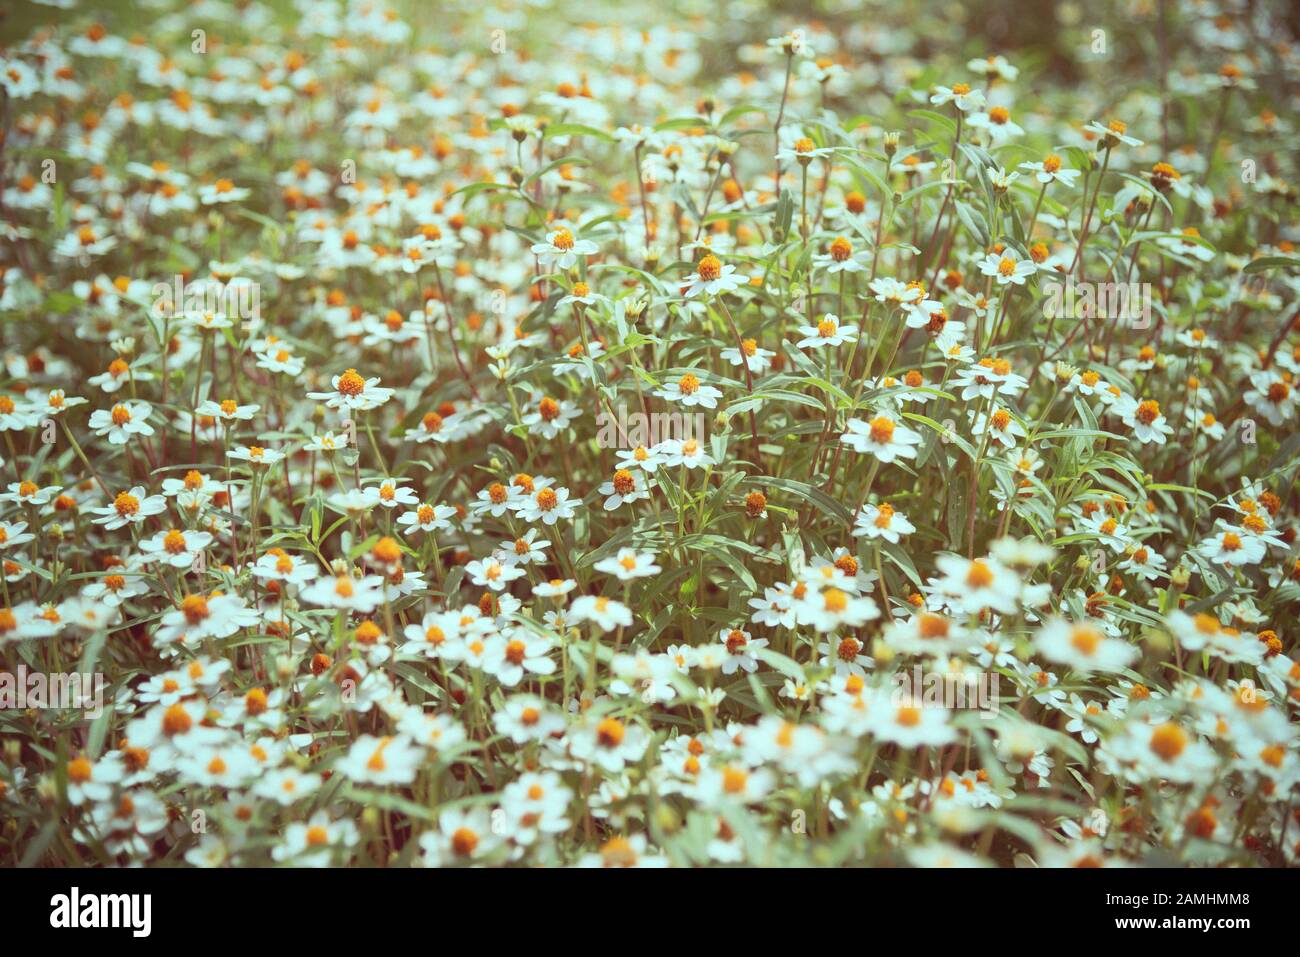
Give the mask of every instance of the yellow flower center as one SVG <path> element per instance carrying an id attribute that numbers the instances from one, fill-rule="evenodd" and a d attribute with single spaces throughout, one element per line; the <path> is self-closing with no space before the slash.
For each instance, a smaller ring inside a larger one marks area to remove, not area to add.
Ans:
<path id="1" fill-rule="evenodd" d="M 1101 636 L 1096 630 L 1086 626 L 1077 626 L 1072 629 L 1070 641 L 1072 646 L 1083 655 L 1090 656 L 1095 654 L 1101 642 Z"/>
<path id="2" fill-rule="evenodd" d="M 972 588 L 987 588 L 993 585 L 995 579 L 992 571 L 985 562 L 978 560 L 973 560 L 966 576 L 966 584 Z"/>
<path id="3" fill-rule="evenodd" d="M 1185 749 L 1188 743 L 1188 736 L 1179 726 L 1171 722 L 1166 722 L 1155 729 L 1149 741 L 1149 747 L 1152 752 L 1165 761 L 1171 761 L 1177 758 Z"/>
<path id="4" fill-rule="evenodd" d="M 700 279 L 706 282 L 710 282 L 719 278 L 722 264 L 716 256 L 709 254 L 702 258 L 697 266 L 697 272 Z"/>
<path id="5" fill-rule="evenodd" d="M 349 397 L 354 397 L 362 393 L 365 388 L 365 381 L 354 368 L 348 368 L 339 378 L 337 386 L 338 392 Z"/>
<path id="6" fill-rule="evenodd" d="M 844 612 L 847 607 L 847 594 L 840 590 L 835 588 L 828 588 L 822 593 L 824 610 L 831 613 L 836 614 Z"/>
<path id="7" fill-rule="evenodd" d="M 625 738 L 626 730 L 623 723 L 611 717 L 601 721 L 597 727 L 596 732 L 597 741 L 600 745 L 611 748 L 619 746 Z"/>

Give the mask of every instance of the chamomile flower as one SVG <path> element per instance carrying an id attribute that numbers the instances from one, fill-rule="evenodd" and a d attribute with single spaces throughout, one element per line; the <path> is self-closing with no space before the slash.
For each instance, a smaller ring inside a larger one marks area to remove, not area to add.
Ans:
<path id="1" fill-rule="evenodd" d="M 1012 285 L 1024 286 L 1026 280 L 1037 272 L 1037 267 L 1031 258 L 1021 259 L 1008 249 L 1000 253 L 990 253 L 979 262 L 979 268 L 982 275 L 994 277 L 999 286 Z"/>
<path id="2" fill-rule="evenodd" d="M 522 521 L 530 523 L 541 522 L 547 525 L 553 525 L 562 520 L 572 519 L 575 514 L 575 504 L 570 499 L 568 489 L 561 487 L 548 487 L 540 488 L 534 493 L 524 498 L 517 509 L 517 515 Z"/>
<path id="3" fill-rule="evenodd" d="M 631 625 L 633 621 L 631 610 L 621 603 L 603 596 L 584 595 L 575 600 L 570 607 L 570 616 L 574 622 L 590 622 L 607 632 L 617 627 L 625 627 Z"/>
<path id="4" fill-rule="evenodd" d="M 1037 181 L 1044 185 L 1057 182 L 1072 188 L 1081 174 L 1080 171 L 1066 167 L 1061 157 L 1053 153 L 1046 156 L 1041 162 L 1028 163 L 1021 163 L 1020 168 L 1034 173 Z"/>
<path id="5" fill-rule="evenodd" d="M 592 241 L 575 238 L 571 229 L 565 225 L 550 231 L 546 236 L 545 241 L 532 245 L 531 252 L 536 256 L 543 267 L 551 267 L 562 270 L 571 268 L 576 265 L 580 257 L 584 258 L 597 254 L 600 250 Z"/>
<path id="6" fill-rule="evenodd" d="M 94 519 L 96 524 L 100 524 L 110 531 L 132 524 L 140 524 L 148 519 L 165 511 L 167 507 L 166 499 L 160 495 L 148 495 L 142 486 L 134 486 L 130 490 L 117 493 L 109 505 L 91 509 L 92 513 L 101 517 Z"/>
<path id="7" fill-rule="evenodd" d="M 892 544 L 898 544 L 903 536 L 912 534 L 916 529 L 903 513 L 898 511 L 886 501 L 878 504 L 866 504 L 860 509 L 855 518 L 854 536 L 881 539 Z"/>
<path id="8" fill-rule="evenodd" d="M 328 407 L 340 410 L 365 411 L 377 408 L 387 402 L 393 396 L 393 390 L 379 387 L 380 378 L 376 377 L 368 379 L 364 378 L 353 368 L 349 368 L 344 373 L 334 376 L 331 381 L 332 392 L 307 392 L 307 398 L 323 400 Z"/>
<path id="9" fill-rule="evenodd" d="M 405 534 L 413 534 L 418 531 L 426 534 L 449 530 L 451 526 L 450 520 L 457 514 L 455 508 L 444 504 L 419 503 L 416 508 L 402 513 L 397 519 L 397 524 L 403 527 Z"/>
<path id="10" fill-rule="evenodd" d="M 748 369 L 751 375 L 762 375 L 771 367 L 772 361 L 775 356 L 774 352 L 758 347 L 756 339 L 743 339 L 739 347 L 730 347 L 722 349 L 719 354 L 722 359 L 731 365 Z"/>
<path id="11" fill-rule="evenodd" d="M 544 396 L 536 404 L 521 420 L 531 433 L 551 440 L 568 429 L 573 420 L 579 416 L 580 410 L 576 404 L 568 400 L 557 400 Z"/>
<path id="12" fill-rule="evenodd" d="M 217 205 L 229 203 L 241 202 L 251 196 L 251 189 L 236 186 L 231 180 L 222 178 L 217 180 L 213 183 L 199 187 L 199 201 L 205 205 Z"/>
<path id="13" fill-rule="evenodd" d="M 109 409 L 100 409 L 92 413 L 89 422 L 89 426 L 97 436 L 105 437 L 112 445 L 124 445 L 132 440 L 132 436 L 149 436 L 154 434 L 154 428 L 147 421 L 152 413 L 152 406 L 147 402 L 130 400 L 115 404 Z"/>
<path id="14" fill-rule="evenodd" d="M 494 556 L 468 563 L 465 567 L 465 571 L 474 585 L 488 588 L 494 591 L 501 591 L 507 588 L 510 582 L 525 575 L 525 570 L 516 564 L 501 561 Z"/>
<path id="15" fill-rule="evenodd" d="M 817 348 L 827 346 L 838 346 L 844 343 L 856 342 L 857 336 L 857 325 L 841 325 L 838 317 L 828 312 L 815 325 L 801 326 L 799 330 L 804 337 L 796 343 L 799 348 Z"/>
<path id="16" fill-rule="evenodd" d="M 174 528 L 139 542 L 146 563 L 157 562 L 176 568 L 189 568 L 213 541 L 213 536 L 205 531 L 185 531 Z"/>
<path id="17" fill-rule="evenodd" d="M 858 452 L 872 455 L 881 462 L 887 464 L 902 458 L 915 458 L 918 453 L 917 447 L 921 442 L 921 435 L 888 415 L 880 414 L 868 421 L 852 418 L 846 422 L 847 431 L 840 436 L 840 442 Z"/>
<path id="18" fill-rule="evenodd" d="M 666 382 L 661 388 L 656 390 L 654 394 L 668 401 L 688 407 L 698 406 L 711 409 L 717 407 L 717 401 L 722 395 L 721 391 L 711 386 L 702 383 L 694 373 L 685 373 L 680 378 Z"/>
<path id="19" fill-rule="evenodd" d="M 950 103 L 959 111 L 963 113 L 971 113 L 981 109 L 985 103 L 985 94 L 981 91 L 972 89 L 969 84 L 959 82 L 948 86 L 938 85 L 929 99 L 930 103 L 938 106 L 942 106 Z"/>
<path id="20" fill-rule="evenodd" d="M 345 778 L 356 783 L 380 786 L 410 784 L 424 760 L 423 752 L 405 735 L 377 737 L 365 734 L 359 736 L 352 744 L 344 757 L 335 763 L 334 770 Z"/>
<path id="21" fill-rule="evenodd" d="M 682 296 L 689 299 L 701 294 L 712 296 L 732 292 L 749 283 L 749 277 L 737 273 L 735 265 L 729 264 L 724 265 L 714 254 L 706 254 L 696 265 L 695 273 L 684 285 Z"/>
<path id="22" fill-rule="evenodd" d="M 555 672 L 557 664 L 549 655 L 553 646 L 549 639 L 518 629 L 513 634 L 493 636 L 484 655 L 482 668 L 485 673 L 492 675 L 505 687 L 514 687 L 529 674 L 548 675 Z"/>
<path id="23" fill-rule="evenodd" d="M 655 562 L 655 555 L 651 553 L 640 553 L 630 548 L 622 548 L 614 555 L 599 560 L 593 567 L 597 571 L 612 575 L 623 581 L 628 581 L 643 577 L 653 577 L 663 570 Z"/>
<path id="24" fill-rule="evenodd" d="M 1137 649 L 1127 642 L 1106 636 L 1102 631 L 1088 623 L 1072 623 L 1060 618 L 1053 618 L 1044 624 L 1035 638 L 1035 648 L 1045 659 L 1084 674 L 1098 672 L 1120 672 L 1137 658 Z"/>

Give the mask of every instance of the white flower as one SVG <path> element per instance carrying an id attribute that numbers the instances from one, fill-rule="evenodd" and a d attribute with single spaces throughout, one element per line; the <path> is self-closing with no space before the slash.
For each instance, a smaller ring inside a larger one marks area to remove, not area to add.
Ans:
<path id="1" fill-rule="evenodd" d="M 194 563 L 198 555 L 212 543 L 213 535 L 203 531 L 184 531 L 177 529 L 172 529 L 166 532 L 160 532 L 151 538 L 140 541 L 140 547 L 146 562 L 160 562 L 176 568 L 186 568 Z"/>
<path id="2" fill-rule="evenodd" d="M 1061 618 L 1052 618 L 1043 625 L 1035 639 L 1035 648 L 1049 661 L 1064 665 L 1079 673 L 1116 672 L 1124 670 L 1137 656 L 1137 649 L 1125 641 L 1109 637 L 1089 623 L 1071 623 Z"/>
<path id="3" fill-rule="evenodd" d="M 277 463 L 284 458 L 284 452 L 255 445 L 248 446 L 238 445 L 226 453 L 229 458 L 240 461 L 245 461 L 254 466 L 269 466 Z"/>
<path id="4" fill-rule="evenodd" d="M 996 277 L 998 285 L 1024 285 L 1025 280 L 1037 272 L 1037 267 L 1032 259 L 1020 259 L 1009 249 L 1000 253 L 989 253 L 978 263 L 982 275 Z"/>
<path id="5" fill-rule="evenodd" d="M 1061 158 L 1054 154 L 1049 154 L 1040 162 L 1031 163 L 1027 162 L 1020 164 L 1020 168 L 1034 173 L 1037 181 L 1042 184 L 1057 182 L 1063 183 L 1066 187 L 1073 187 L 1077 178 L 1081 175 L 1080 171 L 1064 167 Z"/>
<path id="6" fill-rule="evenodd" d="M 1210 561 L 1233 567 L 1259 563 L 1263 560 L 1267 551 L 1265 540 L 1219 520 L 1216 534 L 1204 540 L 1196 547 L 1196 551 Z"/>
<path id="7" fill-rule="evenodd" d="M 810 589 L 805 596 L 796 603 L 796 615 L 799 623 L 813 626 L 818 632 L 831 632 L 843 626 L 856 628 L 880 616 L 879 608 L 870 597 L 855 595 L 836 586 L 828 586 L 819 591 Z"/>
<path id="8" fill-rule="evenodd" d="M 482 587 L 486 587 L 494 591 L 502 591 L 508 586 L 509 582 L 525 575 L 525 570 L 517 565 L 503 562 L 494 557 L 469 562 L 465 567 L 466 574 L 469 575 L 473 584 Z"/>
<path id="9" fill-rule="evenodd" d="M 151 404 L 142 401 L 128 400 L 115 405 L 109 410 L 97 410 L 92 413 L 88 424 L 97 436 L 106 436 L 111 444 L 123 445 L 130 441 L 133 435 L 148 436 L 154 434 L 154 428 L 146 422 L 152 412 Z"/>
<path id="10" fill-rule="evenodd" d="M 313 867 L 329 866 L 337 859 L 340 852 L 345 856 L 347 851 L 356 845 L 359 839 L 358 829 L 351 820 L 343 819 L 333 821 L 325 810 L 319 810 L 306 822 L 295 821 L 285 826 L 282 842 L 272 849 L 272 858 L 278 862 L 288 862 L 296 866 Z"/>
<path id="11" fill-rule="evenodd" d="M 534 695 L 520 694 L 507 698 L 496 710 L 493 716 L 493 723 L 496 730 L 517 744 L 542 741 L 565 728 L 565 719 L 547 701 Z"/>
<path id="12" fill-rule="evenodd" d="M 368 614 L 383 602 L 383 577 L 369 576 L 359 579 L 346 575 L 334 577 L 328 576 L 319 578 L 300 592 L 299 598 L 308 604 L 332 608 L 347 609 Z"/>
<path id="13" fill-rule="evenodd" d="M 577 404 L 568 400 L 556 401 L 548 397 L 542 397 L 533 410 L 523 416 L 521 420 L 531 434 L 540 435 L 544 438 L 552 439 L 568 428 L 573 419 L 581 414 Z"/>
<path id="14" fill-rule="evenodd" d="M 970 113 L 983 107 L 985 103 L 985 97 L 982 91 L 972 90 L 968 84 L 958 83 L 950 87 L 939 85 L 930 98 L 930 103 L 936 105 L 943 105 L 952 103 L 956 109 L 963 113 Z"/>
<path id="15" fill-rule="evenodd" d="M 368 487 L 363 490 L 363 494 L 367 507 L 377 505 L 390 509 L 405 505 L 413 505 L 418 503 L 418 499 L 415 493 L 410 489 L 398 484 L 399 480 L 391 479 L 384 479 L 379 486 Z"/>
<path id="16" fill-rule="evenodd" d="M 993 146 L 999 145 L 1010 139 L 1024 135 L 1024 129 L 1010 119 L 1010 113 L 1005 107 L 995 106 L 990 108 L 985 112 L 976 112 L 969 117 L 967 122 L 971 127 L 985 130 L 988 134 Z"/>
<path id="17" fill-rule="evenodd" d="M 858 537 L 881 538 L 893 544 L 897 544 L 902 536 L 910 534 L 916 530 L 904 514 L 895 510 L 891 505 L 882 502 L 878 505 L 868 504 L 863 506 L 856 516 L 853 535 Z"/>
<path id="18" fill-rule="evenodd" d="M 616 555 L 606 557 L 593 565 L 595 570 L 613 575 L 625 582 L 640 577 L 654 576 L 663 570 L 656 564 L 654 553 L 637 553 L 633 548 L 621 548 Z"/>
<path id="19" fill-rule="evenodd" d="M 504 687 L 515 687 L 526 673 L 546 675 L 554 673 L 557 664 L 549 656 L 553 644 L 546 638 L 519 629 L 510 635 L 491 636 L 483 658 L 482 669 L 485 673 L 493 675 Z"/>
<path id="20" fill-rule="evenodd" d="M 920 747 L 941 747 L 957 739 L 957 732 L 949 724 L 950 712 L 945 708 L 922 704 L 919 700 L 893 692 L 894 701 L 873 703 L 869 711 L 871 733 L 876 739 L 894 743 L 904 750 Z"/>
<path id="21" fill-rule="evenodd" d="M 617 627 L 626 627 L 631 625 L 633 621 L 631 610 L 621 603 L 603 596 L 584 595 L 575 600 L 570 607 L 570 614 L 574 622 L 591 622 L 607 632 Z"/>
<path id="22" fill-rule="evenodd" d="M 424 763 L 424 752 L 404 735 L 377 737 L 364 733 L 353 742 L 346 755 L 335 764 L 334 770 L 347 779 L 359 783 L 376 785 L 409 784 L 414 780 L 417 771 Z"/>
<path id="23" fill-rule="evenodd" d="M 251 193 L 249 189 L 235 186 L 229 179 L 219 179 L 214 183 L 200 187 L 199 194 L 200 201 L 205 205 L 222 204 L 241 201 L 247 198 Z"/>
<path id="24" fill-rule="evenodd" d="M 166 499 L 160 495 L 148 496 L 142 486 L 136 486 L 125 492 L 118 493 L 110 505 L 91 509 L 92 513 L 102 516 L 94 520 L 96 524 L 104 525 L 107 530 L 114 530 L 129 524 L 143 523 L 147 518 L 164 512 L 167 506 Z"/>
<path id="25" fill-rule="evenodd" d="M 1154 400 L 1137 401 L 1125 395 L 1114 405 L 1114 411 L 1133 431 L 1135 437 L 1144 444 L 1154 443 L 1164 445 L 1167 435 L 1172 435 L 1174 431 L 1169 425 L 1158 403 Z"/>
<path id="26" fill-rule="evenodd" d="M 754 339 L 747 339 L 742 342 L 740 347 L 730 347 L 721 350 L 719 354 L 722 359 L 733 366 L 748 368 L 750 375 L 761 375 L 771 366 L 771 362 L 775 355 L 774 351 L 759 348 Z"/>
<path id="27" fill-rule="evenodd" d="M 855 342 L 857 338 L 857 325 L 840 326 L 839 317 L 827 312 L 815 326 L 801 326 L 799 330 L 805 337 L 796 344 L 802 348 L 807 347 L 816 348 L 824 346 L 838 346 L 847 342 Z"/>
<path id="28" fill-rule="evenodd" d="M 685 373 L 677 381 L 671 381 L 654 392 L 655 395 L 687 407 L 700 406 L 711 409 L 716 408 L 718 398 L 722 397 L 722 392 L 714 387 L 702 384 L 694 373 Z"/>
<path id="29" fill-rule="evenodd" d="M 1095 136 L 1101 139 L 1101 144 L 1104 149 L 1110 149 L 1121 143 L 1133 147 L 1142 146 L 1144 142 L 1133 137 L 1126 135 L 1126 125 L 1120 121 L 1113 121 L 1106 126 L 1097 121 L 1091 121 L 1082 128 L 1084 132 Z"/>
<path id="30" fill-rule="evenodd" d="M 547 267 L 553 266 L 558 269 L 569 269 L 577 263 L 579 257 L 595 255 L 599 250 L 595 243 L 587 240 L 576 240 L 568 227 L 558 227 L 547 234 L 546 241 L 532 245 L 530 251 L 537 256 L 542 266 Z"/>
<path id="31" fill-rule="evenodd" d="M 195 415 L 214 418 L 226 423 L 251 420 L 260 408 L 259 404 L 239 406 L 234 400 L 226 400 L 219 402 L 209 399 L 200 404 L 195 411 Z"/>
<path id="32" fill-rule="evenodd" d="M 719 641 L 725 649 L 727 654 L 721 665 L 721 672 L 725 675 L 733 674 L 739 669 L 751 674 L 757 670 L 758 660 L 754 652 L 769 645 L 767 639 L 756 639 L 748 632 L 739 628 L 722 628 L 719 633 Z"/>
<path id="33" fill-rule="evenodd" d="M 715 465 L 715 461 L 704 449 L 703 445 L 695 437 L 683 440 L 667 439 L 655 446 L 653 450 L 666 468 L 674 468 L 681 466 L 691 469 Z"/>
<path id="34" fill-rule="evenodd" d="M 446 505 L 436 505 L 421 503 L 415 509 L 405 512 L 397 518 L 397 524 L 404 527 L 406 534 L 414 534 L 417 530 L 427 533 L 451 529 L 450 519 L 456 515 L 456 508 Z"/>
<path id="35" fill-rule="evenodd" d="M 252 568 L 252 575 L 260 580 L 285 582 L 294 585 L 303 585 L 318 577 L 319 571 L 315 561 L 295 558 L 279 549 L 273 549 L 260 557 Z"/>
<path id="36" fill-rule="evenodd" d="M 854 418 L 846 422 L 847 431 L 839 437 L 841 442 L 858 452 L 869 453 L 885 464 L 891 463 L 900 458 L 915 458 L 918 453 L 917 447 L 921 442 L 921 436 L 916 432 L 898 423 L 887 415 L 880 414 L 869 422 Z"/>
<path id="37" fill-rule="evenodd" d="M 943 577 L 934 582 L 935 590 L 948 597 L 950 605 L 968 614 L 977 614 L 986 607 L 1000 613 L 1009 614 L 1016 611 L 1022 590 L 1022 584 L 1019 575 L 992 559 L 969 560 L 953 554 L 943 554 L 936 557 L 935 565 Z"/>
<path id="38" fill-rule="evenodd" d="M 307 392 L 307 398 L 323 400 L 329 408 L 364 411 L 376 408 L 388 401 L 392 396 L 394 390 L 377 386 L 381 379 L 377 377 L 366 379 L 359 375 L 355 369 L 349 368 L 344 373 L 334 376 L 331 380 L 332 392 Z"/>
<path id="39" fill-rule="evenodd" d="M 683 295 L 687 298 L 692 298 L 702 293 L 709 296 L 731 292 L 749 283 L 749 277 L 736 273 L 736 266 L 729 264 L 723 265 L 717 257 L 709 253 L 701 259 L 697 265 L 695 274 L 684 284 Z"/>
<path id="40" fill-rule="evenodd" d="M 554 488 L 542 487 L 522 501 L 517 513 L 522 520 L 530 523 L 540 521 L 548 525 L 553 525 L 561 519 L 572 519 L 575 513 L 575 507 L 569 498 L 569 491 L 561 487 Z"/>
<path id="41" fill-rule="evenodd" d="M 627 763 L 640 760 L 649 742 L 649 733 L 637 724 L 627 724 L 613 717 L 606 717 L 598 721 L 593 720 L 573 732 L 569 740 L 569 754 L 585 764 L 594 765 L 608 772 L 615 773 L 622 771 Z"/>

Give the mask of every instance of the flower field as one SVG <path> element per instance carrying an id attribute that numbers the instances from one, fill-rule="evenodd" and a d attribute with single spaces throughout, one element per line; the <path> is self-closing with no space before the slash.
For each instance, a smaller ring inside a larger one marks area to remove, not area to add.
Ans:
<path id="1" fill-rule="evenodd" d="M 1173 0 L 1043 5 L 1032 14 L 988 5 L 655 5 L 307 0 L 17 3 L 0 23 L 0 474 L 0 860 L 6 865 L 182 866 L 1288 866 L 1300 859 L 1300 435 L 1300 223 L 1296 211 L 1300 18 L 1288 3 Z"/>

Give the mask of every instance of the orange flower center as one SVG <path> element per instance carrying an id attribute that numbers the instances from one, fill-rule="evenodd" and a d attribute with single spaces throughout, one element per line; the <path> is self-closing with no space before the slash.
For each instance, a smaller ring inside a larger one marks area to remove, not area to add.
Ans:
<path id="1" fill-rule="evenodd" d="M 339 377 L 337 389 L 341 394 L 354 397 L 362 393 L 365 388 L 365 381 L 354 368 L 349 368 Z"/>

